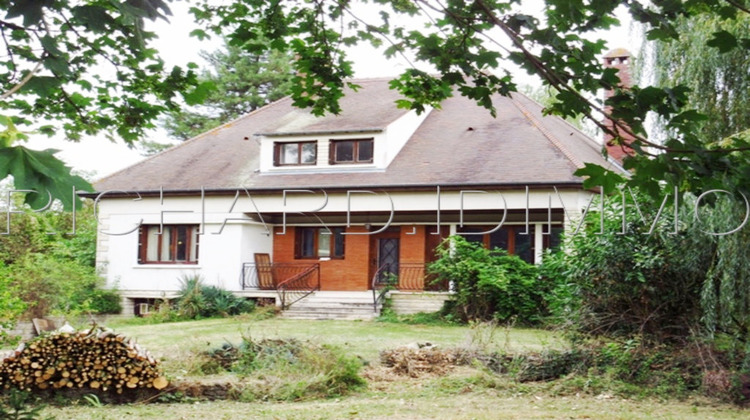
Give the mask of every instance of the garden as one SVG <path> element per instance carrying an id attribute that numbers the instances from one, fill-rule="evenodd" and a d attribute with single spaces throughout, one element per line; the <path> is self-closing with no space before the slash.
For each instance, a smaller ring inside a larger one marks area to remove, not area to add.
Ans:
<path id="1" fill-rule="evenodd" d="M 561 417 L 624 418 L 740 418 L 750 398 L 747 343 L 746 268 L 737 262 L 745 258 L 747 234 L 716 236 L 705 233 L 726 231 L 739 211 L 734 200 L 717 200 L 696 219 L 676 211 L 657 217 L 627 210 L 639 203 L 644 209 L 656 204 L 642 197 L 609 197 L 598 212 L 590 212 L 580 230 L 565 237 L 560 249 L 550 251 L 538 267 L 499 250 L 490 250 L 459 237 L 450 237 L 438 250 L 438 260 L 429 267 L 436 280 L 451 279 L 456 293 L 440 312 L 398 316 L 386 306 L 376 321 L 301 321 L 279 318 L 275 305 L 255 305 L 218 288 L 203 286 L 200 277 L 183 277 L 179 300 L 164 303 L 148 317 L 110 320 L 104 325 L 91 325 L 91 314 L 117 311 L 117 290 L 103 289 L 90 261 L 77 260 L 93 245 L 84 222 L 80 236 L 51 238 L 39 233 L 70 222 L 65 217 L 28 213 L 16 227 L 27 230 L 22 252 L 15 254 L 12 236 L 3 242 L 8 270 L 3 273 L 6 322 L 50 313 L 66 316 L 80 332 L 50 333 L 14 349 L 19 340 L 6 334 L 3 347 L 8 350 L 0 367 L 0 386 L 4 387 L 1 413 L 8 418 L 153 418 L 162 417 L 201 418 L 213 412 L 227 418 L 536 418 Z M 685 196 L 685 213 L 695 203 Z"/>

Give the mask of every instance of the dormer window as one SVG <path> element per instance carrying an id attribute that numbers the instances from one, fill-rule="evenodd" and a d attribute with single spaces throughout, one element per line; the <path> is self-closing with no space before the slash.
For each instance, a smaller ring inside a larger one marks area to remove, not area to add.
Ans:
<path id="1" fill-rule="evenodd" d="M 274 156 L 275 154 L 274 165 L 277 166 L 304 165 L 315 165 L 317 160 L 317 142 L 313 141 L 308 141 L 304 142 L 294 142 L 274 143 Z"/>
<path id="2" fill-rule="evenodd" d="M 373 163 L 373 138 L 368 139 L 331 140 L 330 164 L 348 164 Z"/>

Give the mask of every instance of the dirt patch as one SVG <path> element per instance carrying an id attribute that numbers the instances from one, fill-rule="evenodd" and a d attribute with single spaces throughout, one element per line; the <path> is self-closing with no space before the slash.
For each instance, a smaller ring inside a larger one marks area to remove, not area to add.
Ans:
<path id="1" fill-rule="evenodd" d="M 456 366 L 469 365 L 476 356 L 470 352 L 462 349 L 443 349 L 432 347 L 412 348 L 414 347 L 401 347 L 396 349 L 381 351 L 380 356 L 381 364 L 395 374 L 415 378 L 428 374 L 435 375 L 443 375 L 449 372 Z"/>
<path id="2" fill-rule="evenodd" d="M 234 399 L 238 392 L 238 389 L 235 383 L 224 381 L 216 382 L 181 382 L 176 384 L 168 391 L 172 394 L 182 395 L 186 397 L 204 400 L 227 400 Z"/>

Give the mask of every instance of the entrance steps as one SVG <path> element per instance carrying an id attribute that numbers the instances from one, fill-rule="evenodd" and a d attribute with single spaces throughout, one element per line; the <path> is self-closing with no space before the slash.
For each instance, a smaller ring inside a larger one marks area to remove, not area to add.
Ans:
<path id="1" fill-rule="evenodd" d="M 296 319 L 326 319 L 349 320 L 371 320 L 377 316 L 373 307 L 373 298 L 372 291 L 352 292 L 326 291 L 317 291 L 312 294 L 293 304 L 286 310 L 281 313 L 281 318 Z"/>
<path id="2" fill-rule="evenodd" d="M 433 313 L 441 310 L 445 301 L 449 299 L 452 294 L 445 292 L 407 292 L 391 291 L 389 295 L 392 309 L 396 314 L 403 315 L 407 315 L 422 312 L 429 313 Z"/>

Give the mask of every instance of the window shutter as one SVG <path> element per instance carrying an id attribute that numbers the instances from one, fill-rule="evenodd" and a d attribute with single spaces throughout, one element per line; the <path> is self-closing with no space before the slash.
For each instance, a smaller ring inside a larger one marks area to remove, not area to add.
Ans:
<path id="1" fill-rule="evenodd" d="M 144 235 L 145 230 L 141 224 L 138 229 L 138 239 L 139 237 L 138 249 L 137 262 L 140 264 L 144 262 L 145 258 L 145 239 Z"/>
<path id="2" fill-rule="evenodd" d="M 330 141 L 329 144 L 329 165 L 334 165 L 335 163 L 335 148 L 336 142 L 334 141 Z"/>
<path id="3" fill-rule="evenodd" d="M 280 164 L 280 150 L 281 148 L 279 143 L 274 143 L 274 166 L 279 166 Z"/>

